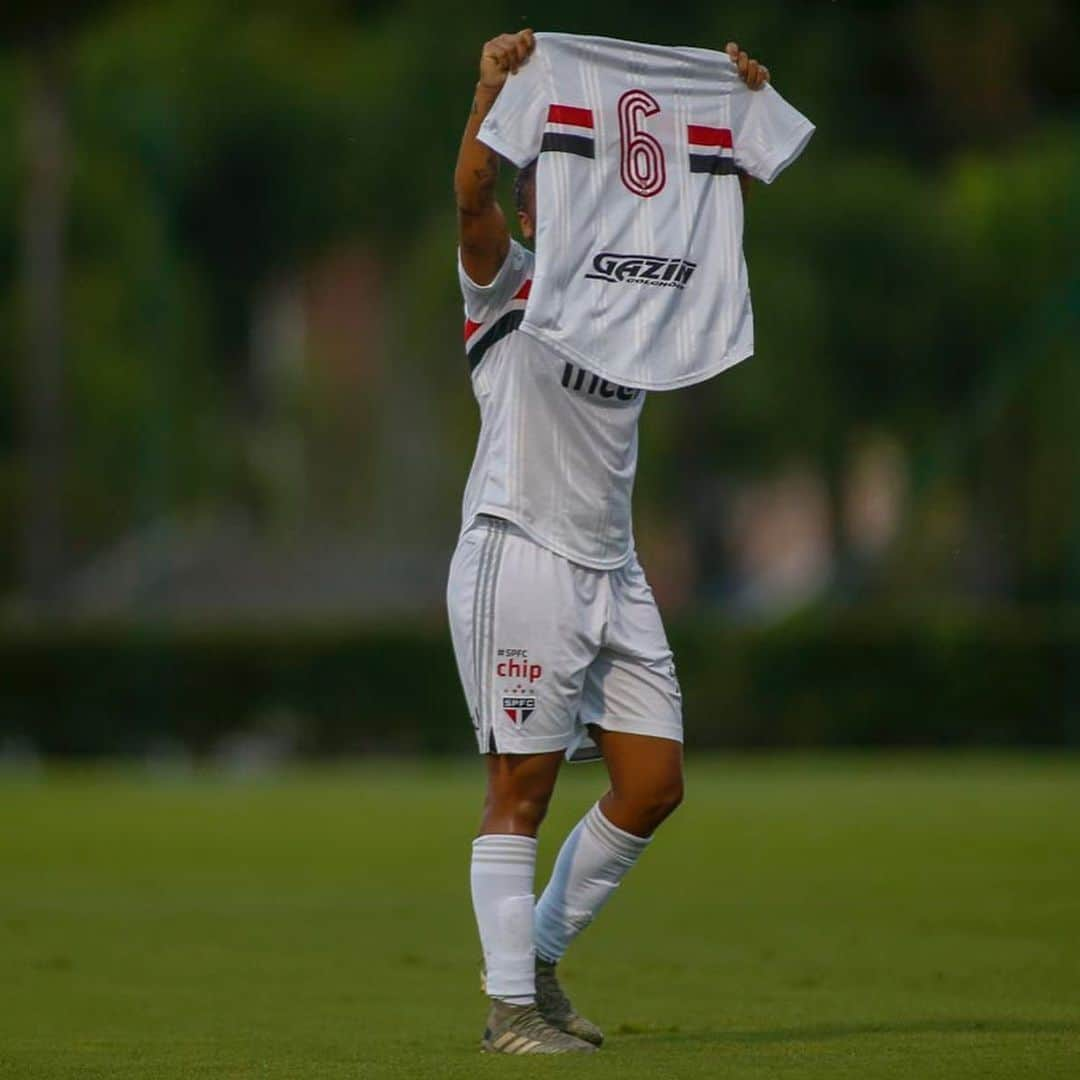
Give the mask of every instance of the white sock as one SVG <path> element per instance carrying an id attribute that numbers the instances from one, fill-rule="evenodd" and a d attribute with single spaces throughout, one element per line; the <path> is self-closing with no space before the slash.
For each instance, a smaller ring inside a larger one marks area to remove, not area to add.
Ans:
<path id="1" fill-rule="evenodd" d="M 536 908 L 535 925 L 536 952 L 543 959 L 554 962 L 560 960 L 574 937 L 592 921 L 649 843 L 649 839 L 635 836 L 616 827 L 601 812 L 599 804 L 595 804 L 567 837 L 557 857 L 550 879 Z"/>
<path id="2" fill-rule="evenodd" d="M 513 835 L 484 835 L 475 839 L 472 846 L 471 877 L 472 898 L 482 946 L 486 971 L 486 989 L 489 996 L 514 1004 L 532 1004 L 535 999 L 535 956 L 533 932 L 534 898 L 534 879 L 537 842 L 533 837 Z"/>

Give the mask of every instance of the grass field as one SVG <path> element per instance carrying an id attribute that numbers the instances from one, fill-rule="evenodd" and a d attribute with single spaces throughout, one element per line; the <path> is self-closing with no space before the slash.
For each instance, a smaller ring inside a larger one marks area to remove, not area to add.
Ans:
<path id="1" fill-rule="evenodd" d="M 465 866 L 479 798 L 479 764 L 375 763 L 250 780 L 99 770 L 0 777 L 0 1076 L 24 1078 L 461 1078 L 557 1076 L 639 1078 L 1051 1078 L 1080 1076 L 1080 759 L 858 758 L 691 760 L 689 799 L 562 967 L 579 1007 L 608 1029 L 609 1044 L 590 1060 L 487 1058 L 476 1050 L 484 1016 Z M 600 768 L 580 765 L 565 772 L 541 849 L 541 878 L 562 835 L 598 792 Z"/>

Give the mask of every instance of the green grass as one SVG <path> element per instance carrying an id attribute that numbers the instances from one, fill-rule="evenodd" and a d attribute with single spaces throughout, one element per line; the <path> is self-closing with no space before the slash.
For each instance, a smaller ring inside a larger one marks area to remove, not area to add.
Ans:
<path id="1" fill-rule="evenodd" d="M 171 777 L 112 770 L 50 772 L 39 779 L 0 778 L 0 1076 L 24 1078 L 462 1078 L 557 1076 L 639 1078 L 1073 1078 L 1080 1075 L 1080 760 L 1026 758 L 838 757 L 690 761 L 689 799 L 562 967 L 577 1004 L 609 1031 L 609 1044 L 590 1061 L 486 1058 L 477 1049 L 484 1012 L 467 884 L 467 857 L 481 790 L 479 762 L 432 765 L 383 762 L 238 782 L 215 774 Z M 599 791 L 601 769 L 583 765 L 566 771 L 541 845 L 541 877 L 561 836 Z"/>

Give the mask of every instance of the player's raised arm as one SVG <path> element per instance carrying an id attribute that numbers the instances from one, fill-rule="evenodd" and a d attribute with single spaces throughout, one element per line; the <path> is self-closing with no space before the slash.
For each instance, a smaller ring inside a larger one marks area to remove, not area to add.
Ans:
<path id="1" fill-rule="evenodd" d="M 750 57 L 736 42 L 728 42 L 725 48 L 727 54 L 735 65 L 741 77 L 750 90 L 760 90 L 770 81 L 770 74 L 768 68 L 755 59 Z M 745 201 L 750 191 L 751 178 L 743 173 L 739 174 L 740 187 Z"/>
<path id="2" fill-rule="evenodd" d="M 483 120 L 494 103 L 508 76 L 528 60 L 535 46 L 533 30 L 527 29 L 515 34 L 503 34 L 487 42 L 483 47 L 480 65 L 480 76 L 460 148 L 454 178 L 461 256 L 466 273 L 477 284 L 486 285 L 494 279 L 509 250 L 509 234 L 504 215 L 495 198 L 495 188 L 498 172 L 498 156 L 476 137 Z"/>

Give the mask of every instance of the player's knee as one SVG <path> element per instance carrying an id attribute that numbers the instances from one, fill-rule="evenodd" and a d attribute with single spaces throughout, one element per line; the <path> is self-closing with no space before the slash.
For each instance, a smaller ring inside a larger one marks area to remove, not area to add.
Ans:
<path id="1" fill-rule="evenodd" d="M 654 812 L 658 815 L 658 819 L 662 821 L 669 816 L 682 804 L 685 792 L 682 777 L 672 779 L 659 786 L 653 796 Z"/>
<path id="2" fill-rule="evenodd" d="M 517 821 L 528 824 L 533 830 L 538 829 L 546 815 L 549 803 L 549 796 L 524 795 L 512 800 L 509 809 L 513 818 Z"/>
<path id="3" fill-rule="evenodd" d="M 504 822 L 515 831 L 523 830 L 534 834 L 545 818 L 550 800 L 550 792 L 525 792 L 502 788 L 489 790 L 485 808 L 485 818 Z"/>
<path id="4" fill-rule="evenodd" d="M 624 808 L 628 818 L 636 822 L 638 828 L 646 833 L 650 833 L 675 811 L 682 802 L 685 795 L 681 776 L 646 785 L 635 785 L 629 790 L 614 790 L 613 795 Z"/>
<path id="5" fill-rule="evenodd" d="M 651 828 L 655 828 L 675 811 L 683 801 L 684 791 L 681 776 L 653 785 L 639 793 L 638 798 L 641 816 L 650 824 Z"/>
<path id="6" fill-rule="evenodd" d="M 548 814 L 548 798 L 523 798 L 516 801 L 513 808 L 514 819 L 518 821 L 527 822 L 535 833 Z"/>

